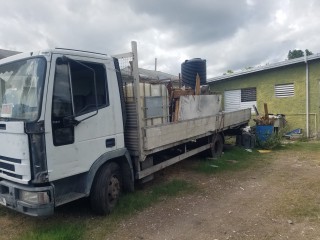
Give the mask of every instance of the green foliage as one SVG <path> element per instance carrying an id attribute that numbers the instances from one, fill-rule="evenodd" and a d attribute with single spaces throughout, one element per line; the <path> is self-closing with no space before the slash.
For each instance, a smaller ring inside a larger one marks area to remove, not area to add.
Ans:
<path id="1" fill-rule="evenodd" d="M 21 236 L 17 239 L 28 240 L 79 240 L 83 239 L 84 234 L 85 230 L 83 226 L 80 224 L 73 224 L 62 223 L 47 227 L 49 226 L 43 227 L 39 226 L 35 229 L 33 231 L 29 232 L 24 236 Z"/>
<path id="2" fill-rule="evenodd" d="M 229 71 L 228 69 L 226 73 L 223 73 L 223 75 L 233 74 L 234 72 L 233 71 L 229 69 Z"/>
<path id="3" fill-rule="evenodd" d="M 242 71 L 245 71 L 255 68 L 251 66 L 247 66 L 249 67 L 244 67 L 246 68 L 242 69 Z"/>
<path id="4" fill-rule="evenodd" d="M 290 50 L 288 53 L 288 57 L 289 61 L 290 59 L 294 59 L 297 58 L 302 57 L 304 56 L 304 52 L 301 50 L 296 49 L 294 50 Z M 313 53 L 307 49 L 306 48 L 305 52 L 307 56 L 312 55 Z"/>
<path id="5" fill-rule="evenodd" d="M 259 141 L 258 137 L 256 140 L 257 146 L 263 148 L 261 149 L 266 149 L 268 150 L 273 149 L 280 148 L 283 142 L 283 137 L 288 131 L 288 127 L 284 127 L 277 132 L 272 133 L 269 137 L 267 137 L 266 141 Z"/>
<path id="6" fill-rule="evenodd" d="M 289 61 L 290 59 L 294 59 L 297 58 L 302 57 L 304 56 L 304 52 L 301 50 L 290 50 L 287 57 L 288 57 Z"/>
<path id="7" fill-rule="evenodd" d="M 282 134 L 278 133 L 273 133 L 264 141 L 259 141 L 259 139 L 257 139 L 257 146 L 261 147 L 263 149 L 268 149 L 268 150 L 280 147 L 282 143 Z"/>
<path id="8" fill-rule="evenodd" d="M 307 56 L 313 55 L 313 53 L 307 49 L 305 51 Z"/>

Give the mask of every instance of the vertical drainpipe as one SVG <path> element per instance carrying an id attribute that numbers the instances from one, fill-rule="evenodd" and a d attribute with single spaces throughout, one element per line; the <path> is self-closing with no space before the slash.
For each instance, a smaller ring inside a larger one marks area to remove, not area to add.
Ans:
<path id="1" fill-rule="evenodd" d="M 307 57 L 307 52 L 305 52 L 305 56 L 306 70 L 306 137 L 309 138 L 309 71 Z"/>

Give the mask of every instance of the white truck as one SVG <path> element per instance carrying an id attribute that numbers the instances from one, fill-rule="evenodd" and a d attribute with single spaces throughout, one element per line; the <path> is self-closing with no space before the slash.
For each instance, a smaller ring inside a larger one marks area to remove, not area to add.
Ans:
<path id="1" fill-rule="evenodd" d="M 137 51 L 137 43 L 131 42 L 133 51 L 115 56 L 68 49 L 55 49 L 23 53 L 0 60 L 0 104 L 1 108 L 0 123 L 0 204 L 16 211 L 33 216 L 47 216 L 53 214 L 56 207 L 83 197 L 90 197 L 92 208 L 97 214 L 108 214 L 115 206 L 122 191 L 133 191 L 136 181 L 146 179 L 157 171 L 203 151 L 210 151 L 214 155 L 221 155 L 224 138 L 223 133 L 237 129 L 247 124 L 251 116 L 250 109 L 236 111 L 174 122 L 169 121 L 148 125 L 146 117 L 146 100 L 140 94 Z M 122 77 L 119 61 L 127 61 L 130 71 L 126 77 Z M 133 89 L 131 99 L 124 94 L 124 84 L 130 84 Z"/>

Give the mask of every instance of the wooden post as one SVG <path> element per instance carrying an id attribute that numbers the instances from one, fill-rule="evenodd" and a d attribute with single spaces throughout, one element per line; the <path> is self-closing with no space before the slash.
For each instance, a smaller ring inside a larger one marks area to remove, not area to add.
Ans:
<path id="1" fill-rule="evenodd" d="M 179 118 L 179 112 L 180 98 L 178 98 L 175 103 L 175 109 L 174 122 L 177 122 Z"/>
<path id="2" fill-rule="evenodd" d="M 264 103 L 265 119 L 269 119 L 269 116 L 267 103 Z"/>
<path id="3" fill-rule="evenodd" d="M 195 95 L 200 95 L 200 77 L 198 73 L 197 72 L 196 78 L 195 93 Z"/>
<path id="4" fill-rule="evenodd" d="M 138 138 L 139 150 L 139 159 L 140 161 L 144 161 L 146 156 L 145 156 L 144 152 L 143 143 L 143 139 L 144 133 L 143 135 L 145 123 L 143 120 L 144 112 L 142 108 L 142 103 L 140 92 L 140 82 L 139 78 L 138 61 L 137 43 L 133 40 L 131 43 L 133 57 L 132 66 L 132 73 L 134 80 L 133 84 L 134 88 L 134 98 L 136 103 L 137 123 Z"/>

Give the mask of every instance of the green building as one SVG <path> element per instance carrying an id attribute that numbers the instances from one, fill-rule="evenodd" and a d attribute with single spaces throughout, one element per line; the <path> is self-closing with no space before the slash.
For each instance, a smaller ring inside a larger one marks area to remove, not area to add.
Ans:
<path id="1" fill-rule="evenodd" d="M 223 94 L 223 101 L 224 111 L 231 111 L 250 107 L 256 105 L 260 114 L 264 114 L 264 103 L 268 104 L 269 113 L 285 115 L 290 130 L 301 128 L 305 136 L 312 137 L 316 137 L 320 136 L 319 118 L 320 104 L 320 54 L 307 56 L 264 66 L 250 69 L 245 71 L 220 76 L 206 80 L 210 86 L 211 91 Z"/>

